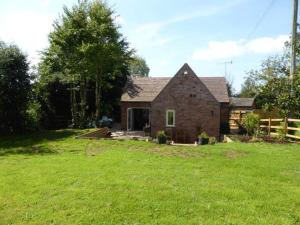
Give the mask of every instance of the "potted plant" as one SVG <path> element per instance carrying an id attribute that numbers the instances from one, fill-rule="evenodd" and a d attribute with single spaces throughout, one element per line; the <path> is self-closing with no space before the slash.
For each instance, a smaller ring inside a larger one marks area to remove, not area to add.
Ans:
<path id="1" fill-rule="evenodd" d="M 166 131 L 158 131 L 157 134 L 158 143 L 161 144 L 165 144 L 167 140 L 167 136 L 165 132 Z"/>
<path id="2" fill-rule="evenodd" d="M 198 137 L 198 144 L 200 145 L 204 145 L 209 143 L 209 137 L 206 132 L 202 132 Z"/>

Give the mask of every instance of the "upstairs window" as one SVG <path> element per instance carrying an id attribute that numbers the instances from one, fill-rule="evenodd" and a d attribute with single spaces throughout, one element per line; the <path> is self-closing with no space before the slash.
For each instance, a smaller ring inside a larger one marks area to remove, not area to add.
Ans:
<path id="1" fill-rule="evenodd" d="M 167 110 L 166 113 L 166 126 L 169 127 L 175 127 L 175 110 Z"/>

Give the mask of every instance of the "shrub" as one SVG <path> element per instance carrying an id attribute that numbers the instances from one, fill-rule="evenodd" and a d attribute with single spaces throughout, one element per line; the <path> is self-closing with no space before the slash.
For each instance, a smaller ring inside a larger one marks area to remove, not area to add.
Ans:
<path id="1" fill-rule="evenodd" d="M 157 135 L 158 143 L 161 144 L 165 144 L 167 140 L 167 136 L 165 132 L 166 131 L 158 131 L 156 137 Z"/>
<path id="2" fill-rule="evenodd" d="M 209 137 L 209 144 L 212 144 L 213 145 L 217 142 L 215 137 Z"/>
<path id="3" fill-rule="evenodd" d="M 243 126 L 246 130 L 248 135 L 252 135 L 256 133 L 258 131 L 259 125 L 259 116 L 253 113 L 249 113 L 249 115 L 248 113 L 243 121 Z"/>
<path id="4" fill-rule="evenodd" d="M 206 132 L 202 132 L 199 136 L 198 134 L 198 144 L 203 145 L 210 143 L 209 142 L 209 137 Z"/>
<path id="5" fill-rule="evenodd" d="M 36 130 L 40 129 L 41 116 L 42 114 L 41 105 L 36 101 L 32 101 L 28 104 L 28 108 L 26 111 L 26 128 L 29 130 Z"/>
<path id="6" fill-rule="evenodd" d="M 283 122 L 281 122 L 280 125 L 281 128 L 276 129 L 278 135 L 277 137 L 280 141 L 284 141 L 286 138 L 285 128 L 284 130 L 285 123 Z"/>
<path id="7" fill-rule="evenodd" d="M 198 138 L 201 138 L 208 139 L 209 137 L 206 132 L 202 132 L 199 136 L 198 134 Z"/>

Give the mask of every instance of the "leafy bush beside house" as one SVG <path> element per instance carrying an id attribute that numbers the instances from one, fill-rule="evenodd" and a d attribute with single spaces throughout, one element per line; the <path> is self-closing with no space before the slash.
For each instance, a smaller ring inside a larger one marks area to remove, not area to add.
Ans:
<path id="1" fill-rule="evenodd" d="M 244 119 L 242 124 L 243 126 L 246 130 L 248 135 L 252 135 L 256 134 L 257 130 L 258 132 L 259 126 L 259 116 L 253 113 L 250 113 L 246 115 Z"/>
<path id="2" fill-rule="evenodd" d="M 209 137 L 206 132 L 202 132 L 199 136 L 198 134 L 198 144 L 203 145 L 210 143 L 209 142 Z"/>
<path id="3" fill-rule="evenodd" d="M 158 143 L 161 144 L 165 144 L 167 140 L 167 136 L 165 132 L 166 131 L 158 131 L 157 134 Z"/>

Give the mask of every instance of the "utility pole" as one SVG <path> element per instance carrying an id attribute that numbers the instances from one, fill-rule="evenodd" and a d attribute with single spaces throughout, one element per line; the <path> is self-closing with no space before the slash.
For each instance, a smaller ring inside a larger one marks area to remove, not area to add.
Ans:
<path id="1" fill-rule="evenodd" d="M 290 75 L 290 79 L 293 80 L 295 74 L 296 66 L 296 53 L 297 35 L 297 30 L 298 22 L 297 24 L 298 10 L 298 0 L 293 0 L 293 12 L 292 29 L 291 47 L 291 62 Z"/>

